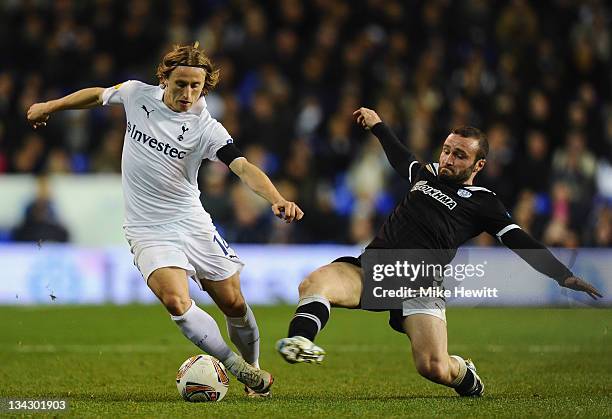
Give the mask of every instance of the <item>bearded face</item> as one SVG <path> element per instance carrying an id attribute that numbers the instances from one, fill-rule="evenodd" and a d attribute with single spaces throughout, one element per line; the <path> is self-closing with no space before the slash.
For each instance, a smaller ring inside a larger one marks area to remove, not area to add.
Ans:
<path id="1" fill-rule="evenodd" d="M 439 179 L 451 183 L 471 183 L 474 177 L 484 166 L 484 159 L 477 159 L 478 147 L 478 140 L 473 138 L 468 138 L 462 137 L 456 134 L 450 134 L 443 145 L 441 154 L 439 160 Z"/>

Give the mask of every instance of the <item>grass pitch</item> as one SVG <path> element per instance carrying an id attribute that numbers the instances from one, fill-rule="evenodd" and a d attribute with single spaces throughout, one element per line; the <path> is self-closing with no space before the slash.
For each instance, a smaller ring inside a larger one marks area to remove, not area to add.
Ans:
<path id="1" fill-rule="evenodd" d="M 85 307 L 52 306 L 31 308 L 0 307 L 0 398 L 68 398 L 70 403 L 70 416 L 208 417 L 405 417 L 457 416 L 466 417 L 612 417 L 612 338 L 609 331 L 612 319 L 612 309 L 501 309 L 475 308 L 448 310 L 450 352 L 473 358 L 486 385 L 486 396 L 479 399 L 458 398 L 452 390 L 426 381 L 415 372 L 407 338 L 391 330 L 386 324 L 387 314 L 336 309 L 332 311 L 331 321 L 316 341 L 329 352 L 324 365 L 287 365 L 273 350 L 274 341 L 285 335 L 293 307 L 254 307 L 262 335 L 261 364 L 276 376 L 272 399 L 252 400 L 243 396 L 242 387 L 232 376 L 229 393 L 221 403 L 193 404 L 182 401 L 175 387 L 175 372 L 186 358 L 199 352 L 179 332 L 161 306 Z M 225 329 L 218 309 L 210 307 L 209 311 Z"/>

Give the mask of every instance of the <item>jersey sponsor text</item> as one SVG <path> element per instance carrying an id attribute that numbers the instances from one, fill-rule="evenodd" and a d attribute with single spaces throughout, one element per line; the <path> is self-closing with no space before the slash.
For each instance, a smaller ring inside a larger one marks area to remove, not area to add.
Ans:
<path id="1" fill-rule="evenodd" d="M 137 129 L 135 123 L 133 126 L 129 120 L 127 123 L 127 131 L 130 138 L 134 139 L 139 142 L 146 146 L 148 142 L 149 147 L 155 151 L 160 152 L 172 158 L 183 159 L 188 151 L 180 150 L 167 143 L 161 142 L 156 139 Z"/>
<path id="2" fill-rule="evenodd" d="M 427 184 L 427 181 L 421 180 L 415 184 L 411 190 L 411 192 L 416 191 L 420 191 L 426 195 L 428 195 L 444 205 L 451 210 L 455 208 L 457 204 L 454 200 L 440 190 L 433 187 Z"/>

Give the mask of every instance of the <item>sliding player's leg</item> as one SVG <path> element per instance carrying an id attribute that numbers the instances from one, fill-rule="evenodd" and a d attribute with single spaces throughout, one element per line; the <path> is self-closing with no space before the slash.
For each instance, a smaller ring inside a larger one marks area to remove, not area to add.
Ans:
<path id="1" fill-rule="evenodd" d="M 481 396 L 484 391 L 484 386 L 476 371 L 474 364 L 470 360 L 466 360 L 456 355 L 449 356 L 447 344 L 447 331 L 443 308 L 434 315 L 414 312 L 403 318 L 403 329 L 410 339 L 415 367 L 422 376 L 434 382 L 453 388 L 462 396 Z"/>
<path id="2" fill-rule="evenodd" d="M 288 337 L 278 341 L 276 346 L 277 350 L 286 361 L 292 363 L 298 362 L 317 363 L 323 360 L 325 351 L 313 343 L 316 336 L 324 327 L 329 319 L 331 306 L 349 308 L 357 308 L 360 302 L 362 287 L 362 272 L 357 258 L 342 258 L 341 261 L 333 262 L 316 270 L 306 277 L 299 287 L 299 293 L 300 299 L 294 316 L 289 325 Z"/>

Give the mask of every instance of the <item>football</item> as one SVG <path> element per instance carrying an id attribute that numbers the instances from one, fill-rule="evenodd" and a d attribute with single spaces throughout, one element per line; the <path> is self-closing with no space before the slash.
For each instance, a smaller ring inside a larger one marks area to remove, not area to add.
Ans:
<path id="1" fill-rule="evenodd" d="M 189 358 L 179 368 L 176 379 L 177 389 L 184 400 L 191 402 L 214 402 L 222 400 L 228 391 L 229 385 L 229 378 L 225 368 L 221 362 L 212 356 L 201 354 Z"/>

